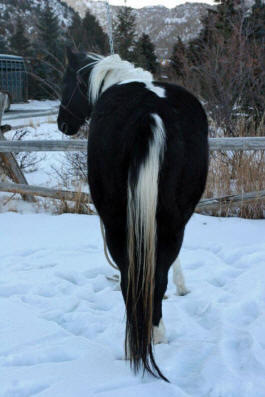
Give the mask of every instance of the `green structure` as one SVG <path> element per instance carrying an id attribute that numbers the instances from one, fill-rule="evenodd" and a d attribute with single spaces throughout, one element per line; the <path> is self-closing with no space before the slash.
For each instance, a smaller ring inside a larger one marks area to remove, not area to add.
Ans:
<path id="1" fill-rule="evenodd" d="M 14 103 L 26 101 L 28 98 L 28 81 L 25 61 L 23 57 L 11 55 L 4 54 L 0 54 L 0 91 L 8 93 L 11 102 Z"/>

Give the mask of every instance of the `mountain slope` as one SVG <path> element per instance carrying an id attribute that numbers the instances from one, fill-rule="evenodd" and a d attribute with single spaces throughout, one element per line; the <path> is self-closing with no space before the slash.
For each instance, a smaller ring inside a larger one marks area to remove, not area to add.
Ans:
<path id="1" fill-rule="evenodd" d="M 170 53 L 173 46 L 180 36 L 182 40 L 187 41 L 197 36 L 202 26 L 200 21 L 202 16 L 206 14 L 207 10 L 212 6 L 202 3 L 186 3 L 171 9 L 161 6 L 152 6 L 134 10 L 136 18 L 138 34 L 145 33 L 149 34 L 156 47 L 157 55 L 161 58 L 167 57 Z M 106 4 L 102 1 L 80 0 L 64 0 L 67 4 L 75 9 L 83 17 L 88 9 L 94 16 L 96 16 L 104 30 L 107 30 L 107 25 Z M 114 24 L 117 17 L 118 12 L 121 7 L 115 6 L 111 6 Z"/>
<path id="2" fill-rule="evenodd" d="M 43 10 L 45 6 L 45 2 L 42 0 L 0 0 L 0 36 L 7 42 L 14 30 L 18 16 L 22 19 L 31 40 L 34 40 L 36 33 L 36 25 L 41 10 Z M 66 30 L 69 25 L 71 25 L 72 19 L 75 12 L 64 2 L 60 0 L 49 0 L 49 3 L 59 20 L 61 27 Z"/>

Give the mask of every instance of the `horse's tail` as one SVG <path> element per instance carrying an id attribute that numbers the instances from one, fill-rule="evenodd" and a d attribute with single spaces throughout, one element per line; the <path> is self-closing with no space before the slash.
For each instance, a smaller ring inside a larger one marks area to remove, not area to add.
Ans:
<path id="1" fill-rule="evenodd" d="M 153 337 L 152 332 L 153 303 L 154 295 L 156 252 L 156 213 L 158 198 L 158 180 L 160 167 L 163 157 L 165 146 L 165 129 L 161 119 L 156 113 L 145 117 L 141 126 L 145 135 L 144 144 L 141 135 L 140 141 L 136 143 L 137 154 L 133 159 L 130 167 L 128 181 L 127 227 L 128 245 L 128 283 L 126 304 L 127 316 L 125 346 L 126 355 L 135 372 L 142 368 L 157 377 L 167 380 L 159 369 L 154 359 L 152 348 Z"/>

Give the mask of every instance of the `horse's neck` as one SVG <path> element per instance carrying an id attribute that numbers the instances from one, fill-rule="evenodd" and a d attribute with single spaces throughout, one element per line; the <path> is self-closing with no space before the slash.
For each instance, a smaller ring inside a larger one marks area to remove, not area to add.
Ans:
<path id="1" fill-rule="evenodd" d="M 144 82 L 149 83 L 153 81 L 153 76 L 150 72 L 146 71 L 141 68 L 137 68 L 132 64 L 126 61 L 121 60 L 118 56 L 114 55 L 103 59 L 96 64 L 93 71 L 92 71 L 90 83 L 90 92 L 91 98 L 93 103 L 95 103 L 99 95 L 105 91 L 110 87 L 116 84 L 121 84 L 127 82 Z"/>
<path id="2" fill-rule="evenodd" d="M 153 81 L 153 77 L 151 73 L 140 68 L 122 69 L 117 68 L 117 69 L 112 70 L 107 74 L 103 85 L 102 92 L 106 90 L 111 86 L 115 84 L 130 82 L 135 82 L 140 81 L 149 82 Z"/>

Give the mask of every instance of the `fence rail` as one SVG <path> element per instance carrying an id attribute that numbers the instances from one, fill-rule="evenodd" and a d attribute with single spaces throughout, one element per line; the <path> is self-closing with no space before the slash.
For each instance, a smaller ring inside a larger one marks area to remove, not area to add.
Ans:
<path id="1" fill-rule="evenodd" d="M 198 204 L 196 208 L 196 209 L 200 211 L 204 209 L 209 209 L 213 210 L 220 209 L 224 207 L 233 207 L 238 205 L 239 203 L 244 202 L 244 204 L 248 202 L 252 202 L 257 200 L 261 200 L 265 198 L 265 190 L 261 190 L 263 191 L 258 191 L 250 192 L 234 195 L 230 195 L 218 198 L 206 199 L 202 199 Z"/>
<path id="2" fill-rule="evenodd" d="M 34 202 L 34 196 L 46 197 L 54 199 L 73 201 L 80 200 L 88 203 L 92 203 L 90 195 L 86 193 L 52 189 L 36 186 L 28 185 L 26 180 L 20 170 L 12 153 L 24 152 L 57 151 L 72 152 L 87 151 L 87 140 L 42 140 L 8 141 L 4 138 L 3 133 L 8 130 L 3 125 L 0 131 L 0 156 L 6 163 L 11 171 L 12 177 L 15 183 L 0 183 L 0 191 L 5 192 L 21 194 L 23 198 Z M 209 144 L 210 151 L 232 151 L 265 150 L 265 136 L 263 137 L 231 138 L 209 138 Z M 265 190 L 258 192 L 251 192 L 238 195 L 232 195 L 220 198 L 206 199 L 202 199 L 197 206 L 197 211 L 202 211 L 205 209 L 218 209 L 224 206 L 232 206 L 236 205 L 240 202 L 246 202 L 258 200 L 265 198 Z M 4 95 L 0 95 L 0 128 L 1 124 L 5 98 Z"/>
<path id="3" fill-rule="evenodd" d="M 12 152 L 8 152 L 6 153 L 0 152 L 0 158 L 5 166 L 9 171 L 9 173 L 14 182 L 18 183 L 27 184 L 27 181 L 17 162 L 16 158 Z M 9 130 L 10 126 L 7 125 L 3 126 L 1 124 L 4 111 L 5 104 L 7 99 L 7 95 L 0 92 L 0 142 L 6 142 L 6 139 L 3 134 Z M 31 202 L 35 201 L 34 197 L 28 194 L 22 194 L 22 198 L 27 201 Z"/>
<path id="4" fill-rule="evenodd" d="M 4 182 L 0 184 L 0 191 L 12 193 L 17 194 L 23 194 L 21 195 L 29 194 L 33 196 L 37 196 L 42 197 L 62 200 L 73 201 L 80 200 L 88 203 L 92 203 L 91 196 L 87 193 L 77 191 L 61 190 L 48 188 L 37 186 L 22 184 Z"/>
<path id="5" fill-rule="evenodd" d="M 33 196 L 37 196 L 61 200 L 73 201 L 80 200 L 80 202 L 85 202 L 90 205 L 92 202 L 91 196 L 87 193 L 54 189 L 42 187 L 23 184 L 9 183 L 0 183 L 0 191 L 12 193 L 17 194 L 29 194 Z M 205 209 L 212 209 L 210 210 L 220 209 L 225 206 L 228 207 L 232 207 L 236 205 L 241 202 L 249 202 L 259 200 L 265 198 L 265 189 L 264 191 L 243 193 L 238 195 L 231 195 L 223 197 L 210 199 L 202 199 L 198 204 L 196 210 L 201 212 Z"/>
<path id="6" fill-rule="evenodd" d="M 0 141 L 0 153 L 17 152 L 51 151 L 86 151 L 87 147 L 87 140 L 64 140 L 66 141 L 58 140 L 26 140 L 24 141 Z M 237 151 L 244 150 L 242 151 L 251 150 L 265 150 L 265 137 L 248 137 L 240 138 L 210 138 L 209 143 L 210 151 Z"/>

